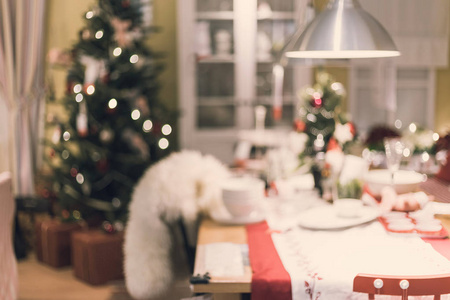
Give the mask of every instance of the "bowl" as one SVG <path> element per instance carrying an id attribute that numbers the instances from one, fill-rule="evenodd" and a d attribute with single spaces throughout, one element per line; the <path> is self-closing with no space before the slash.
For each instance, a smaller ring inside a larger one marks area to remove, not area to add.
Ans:
<path id="1" fill-rule="evenodd" d="M 394 189 L 397 194 L 401 194 L 418 191 L 420 184 L 426 180 L 426 175 L 414 171 L 400 170 L 395 173 L 394 180 Z M 365 177 L 365 181 L 367 185 L 370 192 L 375 196 L 380 196 L 381 192 L 384 187 L 392 185 L 391 180 L 391 174 L 389 170 L 385 169 L 378 170 L 372 170 L 367 173 Z"/>
<path id="2" fill-rule="evenodd" d="M 250 177 L 239 177 L 227 179 L 222 185 L 222 198 L 224 206 L 233 217 L 242 217 L 249 216 L 253 211 L 257 210 L 264 196 L 265 182 L 259 179 Z"/>

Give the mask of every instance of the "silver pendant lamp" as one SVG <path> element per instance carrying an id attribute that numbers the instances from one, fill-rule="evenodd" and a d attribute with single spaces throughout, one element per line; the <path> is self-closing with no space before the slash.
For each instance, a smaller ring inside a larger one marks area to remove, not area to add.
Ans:
<path id="1" fill-rule="evenodd" d="M 304 30 L 300 29 L 296 32 L 285 46 L 282 53 L 288 58 L 307 58 L 330 59 L 370 58 L 381 57 L 393 57 L 401 55 L 389 34 L 379 22 L 363 9 L 357 0 L 330 0 L 326 8 L 309 23 Z"/>

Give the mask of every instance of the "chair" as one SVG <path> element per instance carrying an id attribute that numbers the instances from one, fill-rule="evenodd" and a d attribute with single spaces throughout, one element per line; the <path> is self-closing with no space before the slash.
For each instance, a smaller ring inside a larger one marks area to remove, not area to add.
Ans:
<path id="1" fill-rule="evenodd" d="M 435 300 L 441 299 L 441 295 L 446 294 L 450 294 L 450 274 L 419 276 L 394 276 L 365 274 L 359 274 L 354 278 L 353 287 L 353 292 L 368 293 L 368 299 L 375 299 L 375 295 L 384 295 L 401 296 L 403 300 L 407 300 L 409 296 L 419 296 L 434 295 Z"/>
<path id="2" fill-rule="evenodd" d="M 11 176 L 9 172 L 0 173 L 0 299 L 5 300 L 12 300 L 18 298 L 18 285 L 17 264 L 12 245 L 12 231 L 13 219 L 15 208 L 15 201 L 12 194 L 11 183 Z"/>
<path id="3" fill-rule="evenodd" d="M 176 244 L 176 236 L 180 234 L 180 228 L 191 269 L 194 258 L 194 248 L 196 244 L 196 225 L 200 214 L 207 212 L 219 204 L 221 199 L 220 186 L 221 182 L 230 175 L 228 170 L 223 164 L 213 157 L 194 151 L 184 150 L 178 153 L 174 153 L 153 165 L 146 171 L 135 187 L 129 207 L 129 218 L 125 231 L 124 254 L 124 270 L 126 287 L 131 296 L 138 299 L 144 299 L 162 297 L 169 291 L 174 279 L 174 261 L 171 254 Z M 176 257 L 181 257 L 180 253 L 176 253 Z"/>

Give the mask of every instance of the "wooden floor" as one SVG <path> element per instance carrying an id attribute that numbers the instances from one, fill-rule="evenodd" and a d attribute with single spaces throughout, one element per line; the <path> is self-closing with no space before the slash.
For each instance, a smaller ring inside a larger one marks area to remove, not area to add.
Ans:
<path id="1" fill-rule="evenodd" d="M 112 282 L 108 284 L 100 286 L 93 286 L 79 280 L 72 275 L 72 268 L 68 267 L 57 269 L 48 266 L 37 261 L 32 253 L 28 258 L 18 262 L 19 280 L 19 300 L 130 300 L 132 299 L 127 292 L 123 280 Z M 189 297 L 191 293 L 188 282 L 189 278 L 189 274 L 185 267 L 177 268 L 176 280 L 168 295 L 155 300 L 174 300 Z"/>

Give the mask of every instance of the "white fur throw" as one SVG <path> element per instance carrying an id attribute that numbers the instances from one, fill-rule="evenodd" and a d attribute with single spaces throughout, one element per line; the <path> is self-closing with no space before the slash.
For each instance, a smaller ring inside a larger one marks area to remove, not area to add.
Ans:
<path id="1" fill-rule="evenodd" d="M 171 244 L 171 237 L 167 223 L 173 223 L 181 218 L 187 224 L 195 222 L 200 212 L 207 212 L 214 207 L 220 205 L 221 194 L 219 185 L 222 180 L 230 176 L 228 169 L 213 156 L 203 156 L 198 152 L 185 150 L 181 152 L 175 153 L 155 164 L 146 171 L 136 186 L 133 194 L 129 209 L 130 213 L 125 233 L 124 255 L 125 259 L 124 266 L 126 286 L 131 296 L 137 299 L 147 299 L 163 295 L 171 285 L 173 278 L 170 254 Z"/>

